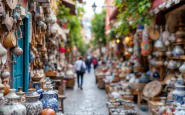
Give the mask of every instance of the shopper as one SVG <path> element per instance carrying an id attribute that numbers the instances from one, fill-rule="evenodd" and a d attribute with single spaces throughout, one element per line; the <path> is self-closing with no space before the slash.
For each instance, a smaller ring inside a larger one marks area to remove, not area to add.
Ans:
<path id="1" fill-rule="evenodd" d="M 98 59 L 97 61 L 96 56 L 93 60 L 94 70 L 97 68 L 98 64 Z"/>
<path id="2" fill-rule="evenodd" d="M 88 73 L 90 73 L 91 67 L 91 65 L 92 61 L 90 56 L 88 56 L 85 61 Z"/>
<path id="3" fill-rule="evenodd" d="M 78 59 L 75 63 L 75 68 L 77 76 L 77 78 L 78 88 L 79 88 L 83 89 L 82 85 L 83 87 L 83 75 L 85 74 L 86 66 L 84 60 L 83 62 L 83 57 L 80 57 L 79 60 Z M 80 81 L 81 78 L 81 83 Z"/>

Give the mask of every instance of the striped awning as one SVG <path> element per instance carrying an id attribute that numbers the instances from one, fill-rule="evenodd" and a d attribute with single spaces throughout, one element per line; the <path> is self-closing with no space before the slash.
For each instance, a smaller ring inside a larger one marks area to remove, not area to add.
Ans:
<path id="1" fill-rule="evenodd" d="M 163 10 L 167 9 L 174 5 L 178 4 L 182 1 L 184 0 L 153 0 L 152 3 L 151 9 L 150 10 L 150 14 L 153 15 L 157 14 L 158 13 Z"/>

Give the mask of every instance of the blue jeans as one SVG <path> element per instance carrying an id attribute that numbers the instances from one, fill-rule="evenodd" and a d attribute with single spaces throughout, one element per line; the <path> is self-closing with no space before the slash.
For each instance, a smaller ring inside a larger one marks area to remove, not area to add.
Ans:
<path id="1" fill-rule="evenodd" d="M 90 73 L 91 67 L 88 66 L 87 69 L 88 73 Z"/>
<path id="2" fill-rule="evenodd" d="M 77 72 L 77 80 L 78 86 L 82 85 L 81 86 L 83 85 L 83 76 L 84 74 L 80 72 Z M 79 83 L 80 81 L 80 77 L 81 79 L 81 83 Z"/>

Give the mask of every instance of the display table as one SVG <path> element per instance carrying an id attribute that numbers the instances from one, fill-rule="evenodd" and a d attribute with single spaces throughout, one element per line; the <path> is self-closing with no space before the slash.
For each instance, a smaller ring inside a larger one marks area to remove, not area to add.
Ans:
<path id="1" fill-rule="evenodd" d="M 70 88 L 74 88 L 75 82 L 75 77 L 71 77 L 73 78 L 64 78 L 65 81 L 66 79 L 66 87 Z"/>
<path id="2" fill-rule="evenodd" d="M 58 95 L 59 107 L 59 111 L 62 111 L 64 114 L 64 99 L 66 99 L 66 96 L 64 95 Z"/>
<path id="3" fill-rule="evenodd" d="M 137 95 L 137 102 L 138 106 L 140 106 L 142 98 L 141 99 L 142 93 L 142 91 L 138 90 L 133 90 L 132 93 L 133 95 Z"/>

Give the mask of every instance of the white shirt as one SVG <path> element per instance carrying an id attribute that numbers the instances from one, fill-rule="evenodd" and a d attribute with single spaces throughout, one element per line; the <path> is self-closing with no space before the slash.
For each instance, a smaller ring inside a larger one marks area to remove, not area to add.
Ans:
<path id="1" fill-rule="evenodd" d="M 75 63 L 75 69 L 76 71 L 80 71 L 81 69 L 82 63 L 83 65 L 83 67 L 86 68 L 86 66 L 84 62 L 85 61 L 79 60 L 78 59 Z"/>

